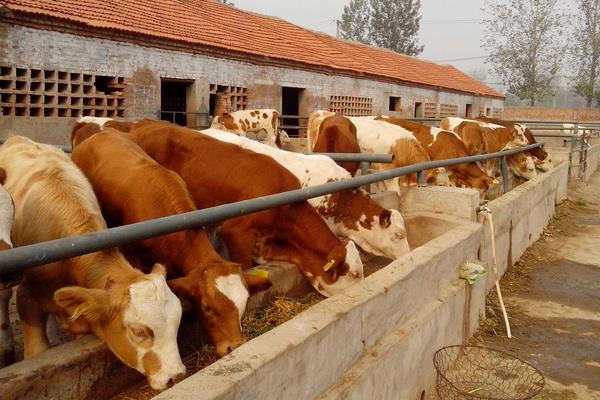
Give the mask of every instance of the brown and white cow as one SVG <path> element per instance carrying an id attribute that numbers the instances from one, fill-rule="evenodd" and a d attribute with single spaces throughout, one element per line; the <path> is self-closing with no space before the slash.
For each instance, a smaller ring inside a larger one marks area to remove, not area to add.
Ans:
<path id="1" fill-rule="evenodd" d="M 325 119 L 335 115 L 335 113 L 329 111 L 323 110 L 315 110 L 309 117 L 308 125 L 307 130 L 307 146 L 309 151 L 312 151 L 315 145 L 318 138 L 319 130 L 321 124 Z"/>
<path id="2" fill-rule="evenodd" d="M 352 189 L 307 200 L 324 219 L 335 234 L 349 239 L 353 241 L 364 250 L 375 255 L 396 259 L 410 251 L 406 235 L 406 231 L 403 219 L 399 211 L 384 209 L 371 199 L 369 195 L 362 189 Z M 335 181 L 350 179 L 351 175 L 328 157 L 317 155 L 307 155 L 276 149 L 248 139 L 220 130 L 209 129 L 201 132 L 222 141 L 231 143 L 252 151 L 270 156 L 296 176 L 304 187 L 310 187 Z"/>
<path id="3" fill-rule="evenodd" d="M 401 127 L 410 131 L 424 147 L 432 160 L 444 160 L 456 158 L 467 157 L 470 155 L 464 143 L 456 133 L 425 125 L 412 121 L 386 116 L 376 118 Z M 450 173 L 450 179 L 459 187 L 464 187 L 473 188 L 483 192 L 489 187 L 493 179 L 485 174 L 475 163 L 466 163 L 446 168 Z"/>
<path id="4" fill-rule="evenodd" d="M 243 149 L 238 146 L 223 142 L 189 129 L 158 121 L 143 121 L 133 126 L 131 133 L 137 137 L 142 148 L 160 164 L 178 173 L 186 183 L 197 207 L 201 209 L 302 188 L 296 177 L 270 157 Z M 227 245 L 231 259 L 244 265 L 250 265 L 256 248 L 259 259 L 284 261 L 296 264 L 316 290 L 328 297 L 340 292 L 363 278 L 363 267 L 355 244 L 351 241 L 344 243 L 338 239 L 308 202 L 303 201 L 277 208 L 228 220 L 220 228 L 220 234 Z"/>
<path id="5" fill-rule="evenodd" d="M 430 162 L 431 160 L 426 150 L 410 131 L 395 125 L 390 124 L 384 121 L 378 121 L 371 117 L 348 117 L 357 128 L 357 137 L 362 152 L 372 154 L 392 154 L 394 158 L 393 163 L 386 164 L 372 163 L 372 169 L 383 170 L 402 167 L 414 164 Z M 385 181 L 377 186 L 385 190 L 400 191 L 399 182 L 405 185 L 415 185 L 418 181 L 415 173 L 401 178 Z M 446 171 L 442 167 L 434 170 L 426 170 L 427 183 L 448 186 L 450 182 Z"/>
<path id="6" fill-rule="evenodd" d="M 112 128 L 122 132 L 128 132 L 132 124 L 131 122 L 117 121 L 110 118 L 102 117 L 91 117 L 88 116 L 84 117 L 80 117 L 72 128 L 70 138 L 71 144 L 73 148 L 87 138 L 99 132 L 103 128 Z"/>
<path id="7" fill-rule="evenodd" d="M 521 129 L 529 144 L 536 144 L 537 142 L 532 132 L 526 125 L 489 117 L 482 116 L 477 118 L 477 120 L 506 127 L 515 127 L 515 129 Z M 532 157 L 536 167 L 542 171 L 549 171 L 552 167 L 552 162 L 547 153 L 543 148 L 539 147 L 528 151 L 524 153 Z"/>
<path id="8" fill-rule="evenodd" d="M 526 146 L 528 142 L 522 129 L 518 129 L 513 126 L 508 128 L 498 125 L 475 120 L 471 120 L 454 117 L 442 119 L 441 125 L 442 129 L 452 130 L 458 134 L 465 142 L 473 140 L 477 135 L 481 135 L 481 145 L 480 154 L 487 154 L 494 153 L 522 146 Z M 499 159 L 490 159 L 482 162 L 485 173 L 493 177 L 499 175 Z M 535 174 L 535 168 L 531 169 L 532 162 L 525 162 L 524 169 L 513 171 L 518 175 L 530 180 Z M 511 164 L 514 166 L 521 165 L 521 162 Z"/>
<path id="9" fill-rule="evenodd" d="M 266 132 L 266 136 L 264 143 L 271 146 L 281 147 L 277 132 L 278 132 L 278 119 L 279 113 L 273 109 L 258 109 L 254 110 L 243 110 L 228 113 L 224 115 L 215 117 L 212 122 L 211 128 L 225 130 L 246 137 L 248 133 L 258 133 L 262 131 Z"/>
<path id="10" fill-rule="evenodd" d="M 181 316 L 181 303 L 166 284 L 164 267 L 158 263 L 150 274 L 144 274 L 130 265 L 118 249 L 110 249 L 41 266 L 27 271 L 17 290 L 17 306 L 24 336 L 25 358 L 30 358 L 50 348 L 45 327 L 49 314 L 56 314 L 62 319 L 64 327 L 74 334 L 92 332 L 105 342 L 121 361 L 144 374 L 153 388 L 163 389 L 186 372 L 178 351 L 177 334 Z M 92 188 L 82 173 L 64 153 L 52 146 L 39 144 L 23 137 L 10 137 L 0 148 L 0 167 L 6 170 L 7 178 L 5 186 L 15 202 L 15 215 L 11 238 L 16 247 L 103 230 L 107 228 Z"/>
<path id="11" fill-rule="evenodd" d="M 315 144 L 308 150 L 318 153 L 362 153 L 357 139 L 356 126 L 350 120 L 339 113 L 337 113 L 323 119 L 318 128 L 318 132 Z M 337 164 L 354 176 L 360 165 L 358 162 L 338 162 Z"/>
<path id="12" fill-rule="evenodd" d="M 143 241 L 128 247 L 135 257 L 144 264 L 158 262 L 166 266 L 170 280 L 169 285 L 181 299 L 193 302 L 205 330 L 215 345 L 218 354 L 224 356 L 244 342 L 240 323 L 249 295 L 247 281 L 262 288 L 270 285 L 269 281 L 253 276 L 244 277 L 241 265 L 223 260 L 213 248 L 203 229 L 192 229 Z M 74 147 L 72 159 L 90 180 L 109 225 L 116 226 L 188 212 L 197 210 L 185 184 L 177 174 L 161 166 L 146 154 L 135 142 L 135 137 L 106 127 L 102 132 L 96 134 Z"/>
<path id="13" fill-rule="evenodd" d="M 18 279 L 12 277 L 0 276 L 0 367 L 7 365 L 14 359 L 14 339 L 13 332 L 9 317 L 9 302 L 12 295 L 12 287 L 18 283 Z M 9 193 L 3 186 L 6 180 L 6 171 L 0 167 L 0 251 L 12 249 L 11 232 L 14 216 L 14 203 Z"/>

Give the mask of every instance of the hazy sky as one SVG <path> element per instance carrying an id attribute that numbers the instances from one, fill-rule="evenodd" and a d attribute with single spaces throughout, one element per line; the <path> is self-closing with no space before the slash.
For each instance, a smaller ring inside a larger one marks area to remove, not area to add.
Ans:
<path id="1" fill-rule="evenodd" d="M 480 9 L 483 4 L 483 0 L 422 0 L 422 22 L 419 35 L 421 43 L 425 45 L 425 49 L 420 58 L 451 64 L 466 72 L 481 68 L 485 66 L 483 58 L 457 61 L 446 61 L 458 59 L 485 56 L 485 51 L 480 46 L 482 35 L 482 29 L 478 21 L 484 16 Z M 334 20 L 340 18 L 345 4 L 350 0 L 232 0 L 238 8 L 279 17 L 301 26 L 335 35 L 336 25 Z"/>

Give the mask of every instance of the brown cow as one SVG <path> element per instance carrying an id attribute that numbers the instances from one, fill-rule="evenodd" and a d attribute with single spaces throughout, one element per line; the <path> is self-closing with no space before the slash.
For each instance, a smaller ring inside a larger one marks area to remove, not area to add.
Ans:
<path id="1" fill-rule="evenodd" d="M 121 361 L 145 374 L 153 388 L 162 389 L 186 372 L 178 352 L 177 335 L 182 310 L 180 302 L 166 284 L 164 266 L 157 264 L 151 274 L 144 274 L 130 265 L 118 249 L 109 249 L 29 269 L 17 289 L 17 306 L 24 336 L 25 358 L 30 358 L 50 348 L 45 327 L 49 314 L 57 314 L 63 321 L 63 326 L 74 334 L 93 333 L 103 340 Z M 6 188 L 15 202 L 15 217 L 11 236 L 16 247 L 103 230 L 106 226 L 93 190 L 84 175 L 62 151 L 52 146 L 36 143 L 27 138 L 16 136 L 8 139 L 0 149 L 0 167 L 7 171 Z"/>
<path id="2" fill-rule="evenodd" d="M 297 178 L 271 158 L 207 136 L 189 129 L 158 121 L 144 121 L 133 126 L 131 131 L 138 139 L 142 148 L 160 164 L 178 173 L 186 183 L 197 207 L 206 208 L 301 188 Z M 353 242 L 343 243 L 335 236 L 308 202 L 303 201 L 277 208 L 226 221 L 220 228 L 220 232 L 227 245 L 232 260 L 248 266 L 251 262 L 256 248 L 260 259 L 292 262 L 297 265 L 309 281 L 321 293 L 329 297 L 363 278 L 362 263 Z"/>
<path id="3" fill-rule="evenodd" d="M 71 131 L 70 140 L 72 147 L 75 147 L 84 140 L 93 135 L 99 132 L 104 128 L 112 128 L 122 132 L 129 132 L 132 122 L 116 121 L 109 118 L 93 117 L 81 117 L 73 127 Z"/>
<path id="4" fill-rule="evenodd" d="M 319 127 L 317 138 L 313 149 L 308 149 L 313 152 L 322 153 L 362 153 L 358 143 L 356 127 L 350 120 L 337 112 L 335 115 L 324 118 Z M 353 177 L 361 164 L 357 162 L 337 162 L 337 164 L 348 171 Z"/>
<path id="5" fill-rule="evenodd" d="M 476 139 L 477 135 L 481 135 L 481 154 L 487 154 L 494 153 L 528 144 L 523 132 L 513 127 L 508 128 L 493 124 L 486 123 L 481 121 L 464 119 L 452 117 L 442 120 L 441 125 L 442 129 L 451 130 L 457 133 L 466 143 L 471 140 L 474 144 L 480 139 Z M 483 168 L 486 173 L 491 176 L 498 176 L 500 172 L 499 167 L 500 159 L 490 159 L 482 162 Z M 526 168 L 522 175 L 530 176 L 530 170 Z"/>
<path id="6" fill-rule="evenodd" d="M 477 120 L 506 127 L 514 127 L 517 129 L 521 129 L 529 144 L 536 144 L 537 142 L 531 130 L 524 125 L 499 119 L 482 116 L 477 118 Z M 533 157 L 536 167 L 543 171 L 548 171 L 552 167 L 552 163 L 550 159 L 548 159 L 548 153 L 543 148 L 539 147 L 526 152 L 529 156 Z"/>
<path id="7" fill-rule="evenodd" d="M 410 131 L 424 147 L 432 160 L 443 160 L 455 158 L 467 157 L 470 155 L 464 143 L 456 133 L 425 125 L 416 122 L 398 119 L 393 117 L 382 116 L 377 119 L 399 126 Z M 451 172 L 450 179 L 459 187 L 463 186 L 477 189 L 481 192 L 486 191 L 493 179 L 485 174 L 475 163 L 466 163 L 446 168 Z"/>
<path id="8" fill-rule="evenodd" d="M 143 241 L 130 246 L 128 250 L 143 262 L 160 262 L 167 267 L 169 278 L 179 278 L 169 281 L 169 285 L 180 298 L 193 301 L 197 312 L 204 327 L 215 346 L 219 355 L 224 356 L 244 342 L 240 324 L 248 299 L 247 280 L 259 287 L 267 287 L 271 283 L 252 276 L 244 278 L 241 265 L 223 260 L 213 248 L 203 229 L 192 229 Z M 161 166 L 146 154 L 135 142 L 135 137 L 106 127 L 102 132 L 94 135 L 75 147 L 71 158 L 90 180 L 109 225 L 116 226 L 188 212 L 196 210 L 185 184 L 177 174 Z M 74 143 L 79 137 L 75 131 Z"/>

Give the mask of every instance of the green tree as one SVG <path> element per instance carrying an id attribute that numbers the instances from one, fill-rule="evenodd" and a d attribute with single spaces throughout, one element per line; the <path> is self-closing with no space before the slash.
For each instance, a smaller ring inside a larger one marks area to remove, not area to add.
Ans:
<path id="1" fill-rule="evenodd" d="M 563 12 L 557 5 L 558 0 L 486 0 L 484 10 L 490 17 L 484 20 L 484 39 L 481 46 L 489 52 L 486 62 L 491 65 L 493 72 L 503 81 L 508 93 L 529 101 L 530 106 L 534 106 L 538 100 L 542 100 L 555 95 L 551 83 L 559 71 L 564 50 L 564 46 L 561 39 L 564 31 L 564 21 Z"/>
<path id="2" fill-rule="evenodd" d="M 591 107 L 594 99 L 600 100 L 600 0 L 577 0 L 577 10 L 571 34 L 570 46 L 570 63 L 574 74 L 571 81 L 575 93 L 584 98 L 586 102 L 586 107 Z"/>
<path id="3" fill-rule="evenodd" d="M 418 34 L 421 18 L 420 14 L 421 0 L 351 0 L 349 4 L 345 6 L 340 23 L 342 30 L 341 34 L 342 38 L 389 49 L 401 53 L 415 56 L 421 53 L 424 47 L 418 44 Z"/>
<path id="4" fill-rule="evenodd" d="M 418 34 L 421 18 L 420 14 L 421 0 L 370 0 L 371 10 L 371 21 L 369 34 L 370 42 L 379 47 L 387 48 L 400 53 L 415 56 L 420 54 L 424 48 L 418 41 Z"/>
<path id="5" fill-rule="evenodd" d="M 345 6 L 341 19 L 340 26 L 341 30 L 340 34 L 343 39 L 369 44 L 369 40 L 370 10 L 368 0 L 351 0 L 349 4 Z"/>

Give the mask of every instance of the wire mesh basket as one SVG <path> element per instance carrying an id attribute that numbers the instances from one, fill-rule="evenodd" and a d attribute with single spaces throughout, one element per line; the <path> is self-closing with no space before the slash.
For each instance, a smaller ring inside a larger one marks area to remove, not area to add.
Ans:
<path id="1" fill-rule="evenodd" d="M 444 400 L 463 399 L 511 400 L 519 400 L 532 399 L 540 393 L 545 383 L 544 378 L 540 371 L 528 363 L 507 353 L 479 346 L 466 346 L 459 345 L 445 347 L 437 351 L 434 355 L 433 361 L 437 372 L 436 389 L 439 397 Z"/>

